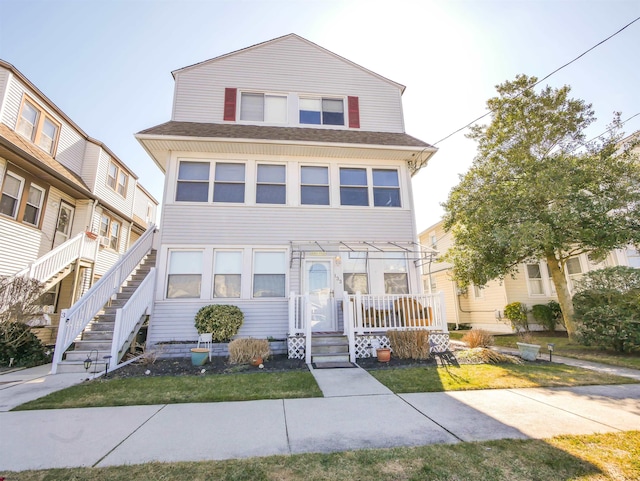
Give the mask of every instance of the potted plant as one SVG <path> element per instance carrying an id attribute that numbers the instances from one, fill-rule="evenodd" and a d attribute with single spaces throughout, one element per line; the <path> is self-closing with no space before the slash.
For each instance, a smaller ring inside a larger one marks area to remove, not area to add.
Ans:
<path id="1" fill-rule="evenodd" d="M 378 362 L 389 362 L 390 360 L 391 350 L 388 348 L 377 348 L 376 352 L 377 356 Z"/>
<path id="2" fill-rule="evenodd" d="M 191 361 L 193 366 L 200 366 L 204 365 L 209 355 L 209 349 L 205 348 L 191 348 Z"/>

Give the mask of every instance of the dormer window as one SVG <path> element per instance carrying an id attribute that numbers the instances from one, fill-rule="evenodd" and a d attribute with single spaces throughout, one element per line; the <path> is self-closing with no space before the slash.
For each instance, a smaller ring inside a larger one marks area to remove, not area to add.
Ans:
<path id="1" fill-rule="evenodd" d="M 331 125 L 345 125 L 344 110 L 344 102 L 342 99 L 322 98 L 313 98 L 303 97 L 299 99 L 299 120 L 300 124 Z"/>
<path id="2" fill-rule="evenodd" d="M 33 142 L 50 155 L 54 155 L 60 125 L 36 105 L 25 98 L 22 105 L 16 127 L 16 131 Z"/>
<path id="3" fill-rule="evenodd" d="M 126 192 L 128 180 L 128 176 L 126 172 L 119 165 L 112 161 L 110 162 L 107 179 L 107 185 L 120 194 L 121 196 L 126 197 Z"/>
<path id="4" fill-rule="evenodd" d="M 269 123 L 287 123 L 287 97 L 282 95 L 276 95 L 261 93 L 253 93 L 241 92 L 240 121 L 255 121 Z"/>

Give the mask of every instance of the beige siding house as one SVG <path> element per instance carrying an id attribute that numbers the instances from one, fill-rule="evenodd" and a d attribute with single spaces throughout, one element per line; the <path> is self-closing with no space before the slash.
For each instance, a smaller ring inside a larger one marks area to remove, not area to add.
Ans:
<path id="1" fill-rule="evenodd" d="M 172 120 L 135 135 L 167 177 L 162 212 L 156 293 L 149 333 L 150 343 L 197 340 L 193 317 L 201 307 L 214 303 L 239 305 L 246 317 L 239 336 L 289 338 L 289 355 L 303 355 L 305 348 L 293 353 L 291 346 L 317 332 L 349 332 L 351 315 L 361 316 L 364 309 L 373 309 L 373 299 L 355 301 L 351 296 L 380 296 L 378 314 L 393 312 L 394 298 L 383 296 L 422 295 L 420 256 L 413 210 L 411 179 L 437 149 L 405 133 L 401 97 L 405 87 L 374 73 L 296 35 L 292 34 L 174 71 L 175 87 Z"/>
<path id="2" fill-rule="evenodd" d="M 101 142 L 91 138 L 33 84 L 11 64 L 0 60 L 0 253 L 0 275 L 28 274 L 41 279 L 50 289 L 47 297 L 50 302 L 51 324 L 39 330 L 38 334 L 48 343 L 53 342 L 61 309 L 68 307 L 127 250 L 130 244 L 130 231 L 142 232 L 154 218 L 141 222 L 134 214 L 134 200 L 138 190 L 146 192 L 138 183 L 136 175 Z M 78 251 L 54 272 L 42 276 L 42 266 L 50 261 L 53 251 L 65 250 L 63 246 Z M 146 201 L 154 205 L 150 211 L 153 217 L 158 202 L 146 193 Z"/>
<path id="3" fill-rule="evenodd" d="M 508 276 L 502 281 L 494 280 L 483 286 L 473 286 L 461 291 L 451 277 L 452 265 L 445 262 L 434 262 L 424 268 L 423 279 L 425 290 L 431 285 L 444 292 L 449 325 L 466 324 L 493 332 L 512 332 L 509 321 L 504 318 L 504 307 L 511 302 L 521 302 L 530 308 L 537 304 L 545 304 L 552 300 L 557 300 L 554 287 L 545 261 L 521 264 L 515 277 Z M 620 265 L 638 267 L 634 249 L 611 251 L 603 262 L 595 263 L 585 254 L 570 259 L 567 264 L 567 275 L 569 287 L 573 291 L 576 282 L 587 272 L 604 267 Z M 420 243 L 432 247 L 442 255 L 455 243 L 451 232 L 445 232 L 441 221 L 420 233 Z M 530 318 L 530 327 L 541 330 L 541 326 L 536 326 Z"/>

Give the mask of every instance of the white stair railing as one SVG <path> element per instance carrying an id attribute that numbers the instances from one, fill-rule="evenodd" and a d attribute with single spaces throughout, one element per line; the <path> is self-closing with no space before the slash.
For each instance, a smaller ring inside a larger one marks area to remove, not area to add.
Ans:
<path id="1" fill-rule="evenodd" d="M 84 258 L 95 262 L 97 254 L 97 248 L 98 244 L 97 240 L 88 238 L 85 232 L 82 232 L 63 243 L 39 258 L 30 265 L 16 274 L 16 276 L 27 276 L 43 283 L 48 281 L 70 264 L 80 258 Z"/>
<path id="2" fill-rule="evenodd" d="M 62 359 L 64 353 L 88 324 L 105 305 L 118 291 L 124 282 L 152 248 L 155 230 L 153 223 L 148 229 L 124 255 L 71 307 L 61 312 L 60 321 L 52 364 L 52 374 L 56 373 L 58 364 Z"/>
<path id="3" fill-rule="evenodd" d="M 152 268 L 145 278 L 122 308 L 116 311 L 114 331 L 111 348 L 110 369 L 115 369 L 119 362 L 119 356 L 120 350 L 131 334 L 143 315 L 151 313 L 153 302 L 153 294 L 155 286 L 155 268 Z"/>

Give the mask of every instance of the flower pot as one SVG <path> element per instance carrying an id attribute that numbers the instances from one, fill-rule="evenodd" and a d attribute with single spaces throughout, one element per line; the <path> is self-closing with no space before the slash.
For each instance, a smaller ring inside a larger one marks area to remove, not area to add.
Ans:
<path id="1" fill-rule="evenodd" d="M 391 352 L 389 348 L 379 348 L 376 350 L 378 361 L 379 362 L 389 362 L 390 360 L 390 356 Z"/>
<path id="2" fill-rule="evenodd" d="M 251 365 L 257 367 L 264 363 L 262 357 L 256 357 L 251 360 Z"/>
<path id="3" fill-rule="evenodd" d="M 517 344 L 519 351 L 520 357 L 525 360 L 530 361 L 535 361 L 538 356 L 539 351 L 541 346 L 539 345 L 525 343 L 517 342 Z"/>
<path id="4" fill-rule="evenodd" d="M 209 349 L 205 348 L 191 348 L 191 361 L 193 366 L 200 366 L 204 365 L 208 358 L 209 354 Z"/>

